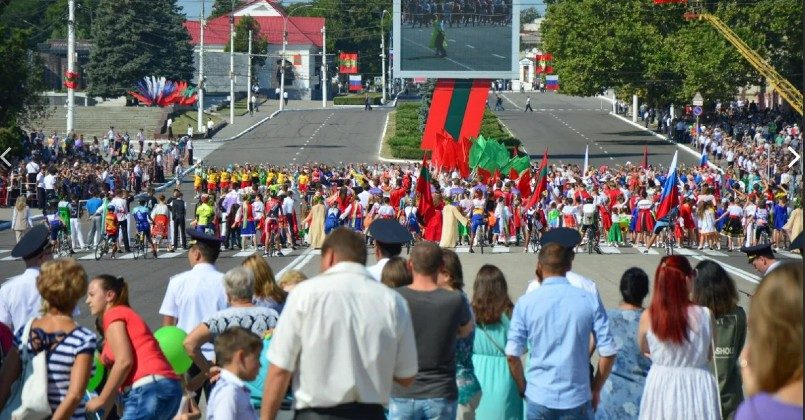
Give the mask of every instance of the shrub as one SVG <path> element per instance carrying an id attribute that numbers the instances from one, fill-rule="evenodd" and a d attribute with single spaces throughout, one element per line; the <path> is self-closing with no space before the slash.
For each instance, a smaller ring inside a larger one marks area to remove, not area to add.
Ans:
<path id="1" fill-rule="evenodd" d="M 333 100 L 334 105 L 364 105 L 364 94 L 353 94 L 355 95 L 336 96 Z M 382 94 L 374 93 L 369 93 L 369 97 L 372 105 L 381 105 Z"/>

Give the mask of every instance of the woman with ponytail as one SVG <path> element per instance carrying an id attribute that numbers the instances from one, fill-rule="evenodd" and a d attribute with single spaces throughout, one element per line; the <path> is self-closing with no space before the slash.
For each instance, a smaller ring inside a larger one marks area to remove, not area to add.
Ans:
<path id="1" fill-rule="evenodd" d="M 713 354 L 712 348 L 714 325 L 713 317 L 708 308 L 692 304 L 690 297 L 695 273 L 687 259 L 682 256 L 667 256 L 662 258 L 655 274 L 654 291 L 649 308 L 641 315 L 637 338 L 641 351 L 652 359 L 640 405 L 640 419 L 687 419 L 720 420 L 719 393 L 715 377 L 708 364 Z"/>
<path id="2" fill-rule="evenodd" d="M 140 315 L 129 306 L 127 285 L 124 279 L 104 274 L 96 277 L 89 283 L 86 302 L 92 314 L 97 317 L 96 322 L 100 335 L 104 338 L 101 360 L 109 370 L 106 382 L 98 397 L 94 398 L 87 403 L 87 411 L 109 413 L 120 391 L 125 408 L 122 418 L 153 419 L 171 419 L 178 410 L 182 395 L 180 380 L 163 354 L 151 331 Z"/>

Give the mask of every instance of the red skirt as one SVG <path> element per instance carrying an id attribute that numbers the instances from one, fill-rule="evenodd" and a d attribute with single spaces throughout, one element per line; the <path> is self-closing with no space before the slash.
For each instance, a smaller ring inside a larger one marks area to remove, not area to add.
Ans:
<path id="1" fill-rule="evenodd" d="M 654 220 L 650 210 L 646 209 L 647 210 L 639 210 L 637 215 L 638 219 L 637 220 L 635 232 L 653 232 L 654 224 Z"/>

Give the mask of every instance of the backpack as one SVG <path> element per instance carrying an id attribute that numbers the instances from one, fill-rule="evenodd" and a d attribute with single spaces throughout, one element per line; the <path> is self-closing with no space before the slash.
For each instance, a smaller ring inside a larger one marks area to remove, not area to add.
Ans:
<path id="1" fill-rule="evenodd" d="M 183 220 L 185 217 L 185 203 L 181 198 L 177 198 L 172 201 L 171 206 L 172 215 L 174 220 Z"/>

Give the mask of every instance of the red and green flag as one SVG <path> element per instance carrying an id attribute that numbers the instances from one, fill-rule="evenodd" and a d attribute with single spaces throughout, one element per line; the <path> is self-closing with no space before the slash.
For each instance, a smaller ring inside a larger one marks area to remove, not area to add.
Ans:
<path id="1" fill-rule="evenodd" d="M 444 130 L 456 141 L 477 137 L 479 133 L 489 89 L 489 81 L 484 79 L 439 79 L 436 83 L 421 143 L 421 150 L 433 150 L 437 142 L 437 135 Z"/>
<path id="2" fill-rule="evenodd" d="M 543 192 L 547 190 L 547 178 L 548 154 L 548 149 L 546 148 L 541 162 L 537 174 L 537 182 L 533 193 L 526 206 L 526 210 L 527 210 L 535 206 L 537 202 L 541 197 Z"/>
<path id="3" fill-rule="evenodd" d="M 430 182 L 431 178 L 426 158 L 424 155 L 419 176 L 417 180 L 415 188 L 416 192 L 420 196 L 418 207 L 420 214 L 424 219 L 429 217 L 434 210 L 433 205 Z"/>

